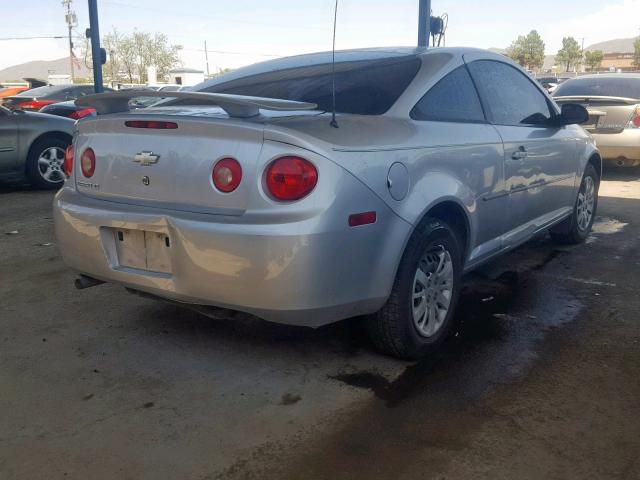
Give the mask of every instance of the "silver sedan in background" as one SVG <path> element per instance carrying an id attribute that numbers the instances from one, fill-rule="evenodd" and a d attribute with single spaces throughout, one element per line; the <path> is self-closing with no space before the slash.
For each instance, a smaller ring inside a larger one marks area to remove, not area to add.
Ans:
<path id="1" fill-rule="evenodd" d="M 63 170 L 64 157 L 66 148 L 71 144 L 74 126 L 74 121 L 69 119 L 45 114 L 8 109 L 0 106 L 0 178 L 7 179 L 28 179 L 34 187 L 46 189 L 57 189 L 63 184 L 65 178 Z"/>
<path id="2" fill-rule="evenodd" d="M 150 96 L 175 98 L 149 108 L 129 111 L 129 100 L 145 92 L 125 91 L 80 99 L 76 104 L 95 107 L 99 115 L 78 121 L 72 174 L 54 200 L 56 234 L 64 260 L 82 275 L 77 284 L 82 287 L 106 281 L 121 284 L 134 291 L 189 304 L 224 307 L 249 312 L 268 320 L 315 327 L 349 317 L 364 315 L 373 341 L 381 351 L 405 358 L 417 358 L 435 349 L 451 330 L 462 274 L 550 229 L 556 241 L 577 243 L 586 238 L 594 221 L 602 161 L 591 137 L 578 125 L 589 117 L 584 107 L 567 103 L 560 109 L 537 82 L 506 57 L 477 49 L 443 48 L 383 48 L 336 52 L 334 67 L 331 52 L 275 60 L 237 70 L 186 92 L 150 92 Z"/>

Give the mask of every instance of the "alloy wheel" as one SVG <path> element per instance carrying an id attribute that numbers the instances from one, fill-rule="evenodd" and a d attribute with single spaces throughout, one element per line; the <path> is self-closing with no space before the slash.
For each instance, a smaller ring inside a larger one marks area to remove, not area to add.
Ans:
<path id="1" fill-rule="evenodd" d="M 63 166 L 64 160 L 64 150 L 58 147 L 48 147 L 39 154 L 37 164 L 39 173 L 44 180 L 50 183 L 58 183 L 64 180 Z"/>
<path id="2" fill-rule="evenodd" d="M 595 200 L 595 182 L 591 176 L 587 175 L 583 180 L 578 195 L 578 199 L 576 209 L 578 229 L 583 232 L 587 230 L 591 222 L 594 210 Z"/>

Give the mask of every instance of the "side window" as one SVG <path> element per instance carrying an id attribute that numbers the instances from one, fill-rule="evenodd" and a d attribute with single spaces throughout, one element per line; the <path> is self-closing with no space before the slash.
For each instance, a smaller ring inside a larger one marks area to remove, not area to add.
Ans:
<path id="1" fill-rule="evenodd" d="M 552 113 L 546 98 L 537 88 L 528 77 L 510 65 L 498 61 L 484 60 L 479 60 L 469 64 L 469 68 L 483 100 L 488 115 L 493 123 L 501 125 L 542 125 L 551 117 Z"/>
<path id="2" fill-rule="evenodd" d="M 423 120 L 447 122 L 484 122 L 485 118 L 477 93 L 470 76 L 465 67 L 461 66 L 444 77 L 433 86 L 412 109 L 410 116 L 416 120 Z"/>

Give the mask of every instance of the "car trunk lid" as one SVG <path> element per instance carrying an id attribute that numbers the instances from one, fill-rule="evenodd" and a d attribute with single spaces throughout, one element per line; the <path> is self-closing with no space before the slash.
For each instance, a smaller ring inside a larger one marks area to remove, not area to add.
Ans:
<path id="1" fill-rule="evenodd" d="M 75 176 L 77 189 L 84 194 L 94 198 L 130 204 L 193 212 L 229 215 L 241 215 L 246 208 L 251 190 L 249 186 L 254 180 L 257 161 L 263 144 L 263 128 L 261 124 L 227 118 L 224 114 L 202 117 L 189 117 L 177 115 L 154 114 L 151 109 L 143 114 L 127 114 L 103 116 L 78 122 L 79 134 L 75 144 L 76 157 Z M 226 157 L 236 158 L 242 168 L 242 181 L 234 192 L 224 193 L 217 190 L 212 181 L 212 170 L 218 160 Z M 84 177 L 78 160 L 88 147 L 94 151 L 96 161 L 95 173 L 89 178 Z M 159 130 L 157 122 L 173 122 L 177 128 Z M 145 122 L 153 128 L 139 128 Z M 137 122 L 138 127 L 126 126 L 131 122 Z"/>
<path id="2" fill-rule="evenodd" d="M 627 128 L 635 113 L 639 100 L 631 98 L 604 96 L 569 96 L 553 98 L 560 106 L 564 103 L 577 103 L 583 105 L 589 113 L 589 121 L 582 125 L 589 132 L 601 134 L 616 134 L 621 132 Z"/>

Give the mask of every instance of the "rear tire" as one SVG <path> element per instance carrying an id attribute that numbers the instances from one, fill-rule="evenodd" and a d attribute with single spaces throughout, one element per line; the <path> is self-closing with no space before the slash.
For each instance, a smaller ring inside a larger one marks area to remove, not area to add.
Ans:
<path id="1" fill-rule="evenodd" d="M 61 187 L 65 179 L 63 168 L 65 150 L 70 143 L 58 137 L 45 137 L 34 142 L 29 151 L 26 166 L 26 174 L 31 184 L 37 188 L 42 189 L 57 189 Z"/>
<path id="2" fill-rule="evenodd" d="M 572 215 L 550 231 L 550 235 L 554 241 L 564 244 L 577 244 L 583 242 L 588 236 L 591 230 L 596 214 L 598 199 L 599 177 L 593 165 L 587 164 L 582 180 Z"/>
<path id="3" fill-rule="evenodd" d="M 417 359 L 435 350 L 447 336 L 450 331 L 459 294 L 462 265 L 462 257 L 458 239 L 453 229 L 445 223 L 437 219 L 427 217 L 413 234 L 404 252 L 389 299 L 381 310 L 367 319 L 367 330 L 374 345 L 382 352 L 404 359 Z"/>

